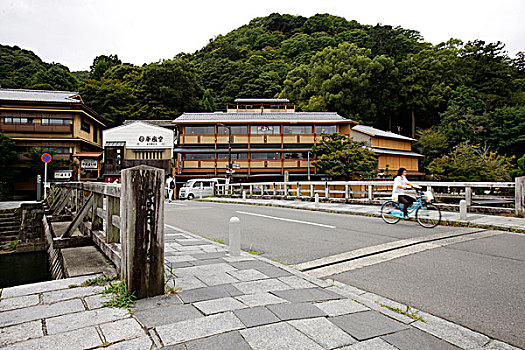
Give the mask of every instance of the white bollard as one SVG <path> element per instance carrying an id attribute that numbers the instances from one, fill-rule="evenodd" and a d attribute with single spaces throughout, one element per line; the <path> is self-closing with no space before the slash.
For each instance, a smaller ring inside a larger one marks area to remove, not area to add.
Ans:
<path id="1" fill-rule="evenodd" d="M 319 195 L 317 192 L 315 195 L 315 200 L 314 204 L 315 202 L 315 207 L 318 207 L 319 205 Z"/>
<path id="2" fill-rule="evenodd" d="M 247 199 L 246 192 L 246 190 L 243 190 L 242 195 L 242 199 L 245 200 Z"/>
<path id="3" fill-rule="evenodd" d="M 229 250 L 230 256 L 240 256 L 241 249 L 240 248 L 241 238 L 241 234 L 240 219 L 237 217 L 232 217 L 229 222 Z"/>
<path id="4" fill-rule="evenodd" d="M 460 208 L 460 220 L 467 220 L 467 201 L 465 200 L 460 200 L 460 204 L 459 202 Z"/>

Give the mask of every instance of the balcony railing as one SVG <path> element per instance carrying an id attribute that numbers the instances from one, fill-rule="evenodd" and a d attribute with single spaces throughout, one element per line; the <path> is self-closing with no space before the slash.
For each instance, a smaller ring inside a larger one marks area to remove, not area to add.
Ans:
<path id="1" fill-rule="evenodd" d="M 12 124 L 0 123 L 0 131 L 5 132 L 35 133 L 72 133 L 72 125 L 53 125 L 31 124 Z"/>

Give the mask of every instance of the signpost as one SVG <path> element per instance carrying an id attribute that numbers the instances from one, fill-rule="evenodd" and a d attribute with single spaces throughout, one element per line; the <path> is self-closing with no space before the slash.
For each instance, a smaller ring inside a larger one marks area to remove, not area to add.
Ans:
<path id="1" fill-rule="evenodd" d="M 46 189 L 47 185 L 47 165 L 52 159 L 51 155 L 46 153 L 44 153 L 41 158 L 45 165 L 44 184 L 44 199 L 48 198 L 47 197 L 47 193 Z"/>

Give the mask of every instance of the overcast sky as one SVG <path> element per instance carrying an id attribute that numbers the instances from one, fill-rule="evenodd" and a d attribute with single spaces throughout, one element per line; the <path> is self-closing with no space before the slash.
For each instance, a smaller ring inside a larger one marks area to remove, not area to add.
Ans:
<path id="1" fill-rule="evenodd" d="M 426 41 L 436 44 L 454 37 L 465 41 L 479 39 L 489 42 L 502 41 L 512 57 L 519 51 L 525 51 L 525 0 L 445 0 L 435 1 L 413 0 L 315 0 L 265 0 L 261 1 L 209 0 L 148 0 L 141 1 L 127 0 L 0 0 L 0 43 L 32 50 L 46 62 L 59 62 L 74 70 L 88 70 L 95 56 L 103 54 L 117 54 L 122 61 L 139 65 L 173 57 L 180 52 L 191 53 L 201 48 L 214 36 L 227 33 L 257 17 L 262 17 L 274 12 L 308 16 L 318 13 L 327 13 L 371 25 L 382 23 L 420 31 Z"/>

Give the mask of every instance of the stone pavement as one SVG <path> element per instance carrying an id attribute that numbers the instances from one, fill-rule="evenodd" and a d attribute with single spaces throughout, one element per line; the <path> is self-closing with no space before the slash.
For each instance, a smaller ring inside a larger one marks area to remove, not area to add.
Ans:
<path id="1" fill-rule="evenodd" d="M 198 200 L 203 201 L 257 205 L 301 209 L 350 214 L 380 216 L 380 207 L 372 205 L 349 204 L 341 203 L 331 203 L 321 202 L 316 206 L 314 202 L 307 201 L 287 200 L 265 199 L 257 199 L 249 198 L 245 200 L 239 198 L 219 197 L 212 197 Z M 442 211 L 442 222 L 447 222 L 453 224 L 470 224 L 484 227 L 488 226 L 495 229 L 525 232 L 525 218 L 510 217 L 472 213 L 467 214 L 467 220 L 461 220 L 458 212 Z"/>
<path id="2" fill-rule="evenodd" d="M 168 285 L 183 290 L 176 294 L 137 301 L 132 311 L 102 307 L 102 302 L 109 298 L 100 294 L 103 287 L 72 287 L 95 275 L 6 288 L 1 292 L 0 309 L 0 349 L 88 349 L 102 347 L 109 349 L 156 349 L 161 348 L 178 350 L 213 349 L 316 349 L 378 350 L 433 349 L 517 349 L 509 345 L 423 312 L 416 313 L 422 320 L 414 319 L 391 309 L 407 310 L 406 306 L 350 286 L 336 282 L 319 280 L 277 262 L 243 252 L 239 257 L 228 256 L 225 246 L 166 225 L 165 256 Z M 418 310 L 408 309 L 411 314 Z"/>

